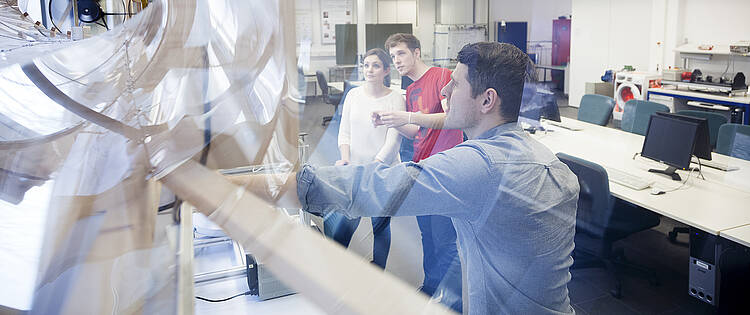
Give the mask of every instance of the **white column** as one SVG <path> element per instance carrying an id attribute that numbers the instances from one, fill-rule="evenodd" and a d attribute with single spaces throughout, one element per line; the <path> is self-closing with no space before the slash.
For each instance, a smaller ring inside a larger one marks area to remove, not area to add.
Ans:
<path id="1" fill-rule="evenodd" d="M 366 18 L 366 7 L 365 0 L 357 0 L 357 52 L 358 50 L 357 59 L 357 68 L 361 70 L 360 63 L 362 60 L 362 58 L 366 52 L 366 36 L 365 27 L 367 19 Z M 358 76 L 361 81 L 364 77 L 362 72 L 363 71 L 358 71 Z"/>
<path id="2" fill-rule="evenodd" d="M 649 56 L 648 71 L 661 73 L 664 67 L 665 43 L 665 33 L 667 22 L 667 0 L 653 0 L 652 7 L 651 29 L 649 45 Z"/>
<path id="3" fill-rule="evenodd" d="M 684 14 L 684 0 L 667 0 L 664 45 L 664 52 L 663 61 L 664 69 L 669 69 L 670 66 L 674 68 L 676 66 L 681 67 L 682 65 L 679 54 L 674 51 L 674 49 L 682 45 L 684 32 L 682 23 Z"/>

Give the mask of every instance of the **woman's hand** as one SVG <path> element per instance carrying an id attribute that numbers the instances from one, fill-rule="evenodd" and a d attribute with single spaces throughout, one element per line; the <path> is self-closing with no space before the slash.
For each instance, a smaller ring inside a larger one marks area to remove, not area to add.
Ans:
<path id="1" fill-rule="evenodd" d="M 349 165 L 350 161 L 348 160 L 340 159 L 342 160 L 338 160 L 335 162 L 335 166 L 340 166 Z"/>

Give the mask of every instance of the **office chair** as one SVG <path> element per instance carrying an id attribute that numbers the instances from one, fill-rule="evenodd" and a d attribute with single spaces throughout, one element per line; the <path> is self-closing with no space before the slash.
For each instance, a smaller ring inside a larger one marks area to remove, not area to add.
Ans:
<path id="1" fill-rule="evenodd" d="M 334 114 L 331 116 L 326 116 L 323 118 L 322 125 L 325 126 L 329 123 L 336 114 L 338 106 L 342 99 L 344 93 L 330 94 L 329 87 L 326 78 L 322 71 L 318 70 L 316 73 L 317 80 L 322 93 L 323 100 L 328 104 L 334 105 Z"/>
<path id="2" fill-rule="evenodd" d="M 631 100 L 625 103 L 622 119 L 621 129 L 625 131 L 642 135 L 646 135 L 647 130 L 650 118 L 651 115 L 656 112 L 670 112 L 669 108 L 665 105 L 653 102 L 640 100 Z"/>
<path id="3" fill-rule="evenodd" d="M 574 172 L 578 178 L 580 189 L 576 221 L 576 231 L 573 269 L 597 267 L 604 267 L 614 276 L 615 286 L 610 292 L 614 298 L 622 298 L 622 290 L 621 269 L 626 269 L 634 270 L 646 275 L 653 286 L 659 283 L 655 272 L 643 267 L 627 262 L 622 249 L 613 249 L 613 243 L 635 233 L 647 230 L 660 224 L 660 215 L 613 197 L 610 194 L 608 176 L 606 170 L 600 165 L 572 156 L 559 152 L 556 156 Z M 588 261 L 580 258 L 582 254 L 595 257 Z"/>
<path id="4" fill-rule="evenodd" d="M 750 161 L 750 126 L 731 123 L 723 124 L 719 129 L 717 138 L 716 151 L 717 153 L 734 157 Z"/>
<path id="5" fill-rule="evenodd" d="M 676 112 L 678 114 L 690 116 L 707 119 L 708 123 L 710 141 L 712 148 L 715 148 L 718 136 L 720 126 L 727 123 L 728 119 L 724 116 L 720 114 L 705 111 L 691 110 L 684 110 Z"/>
<path id="6" fill-rule="evenodd" d="M 615 105 L 615 100 L 608 96 L 592 94 L 587 94 L 582 97 L 578 111 L 577 119 L 586 122 L 602 126 L 606 126 L 612 114 L 612 111 Z"/>

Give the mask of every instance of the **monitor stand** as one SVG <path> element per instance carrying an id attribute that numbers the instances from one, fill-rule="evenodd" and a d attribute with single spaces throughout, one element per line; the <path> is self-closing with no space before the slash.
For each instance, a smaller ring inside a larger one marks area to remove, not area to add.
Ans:
<path id="1" fill-rule="evenodd" d="M 681 181 L 681 179 L 680 175 L 676 173 L 677 168 L 670 166 L 665 170 L 655 169 L 649 169 L 648 172 L 657 173 L 666 175 L 670 176 L 673 180 L 677 181 Z"/>

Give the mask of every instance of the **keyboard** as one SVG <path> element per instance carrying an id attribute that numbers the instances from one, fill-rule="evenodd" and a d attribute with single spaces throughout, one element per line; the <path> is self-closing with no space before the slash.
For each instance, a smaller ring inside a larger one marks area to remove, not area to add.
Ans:
<path id="1" fill-rule="evenodd" d="M 612 168 L 605 168 L 608 174 L 609 180 L 616 183 L 627 187 L 636 190 L 642 190 L 649 187 L 654 183 L 642 178 L 620 170 Z"/>
<path id="2" fill-rule="evenodd" d="M 723 171 L 730 171 L 739 170 L 739 167 L 735 166 L 731 166 L 727 164 L 713 161 L 711 160 L 702 160 L 701 159 L 700 164 L 701 165 L 716 169 Z M 692 159 L 691 163 L 698 164 L 698 162 L 696 159 Z"/>
<path id="3" fill-rule="evenodd" d="M 545 123 L 550 125 L 562 128 L 573 131 L 578 131 L 583 130 L 582 128 L 568 125 L 563 123 L 550 120 L 545 120 Z"/>

